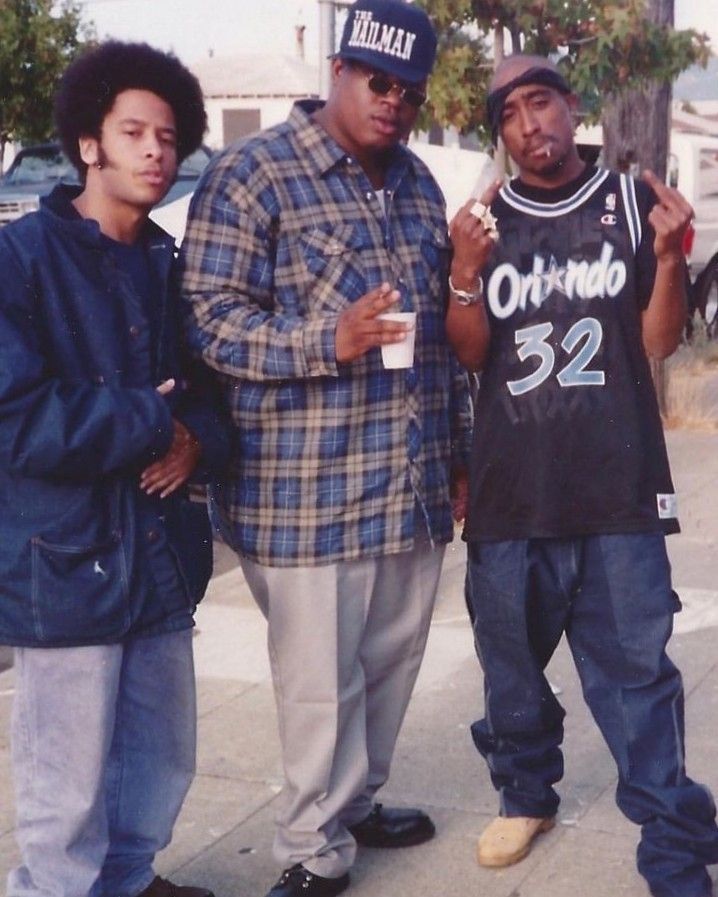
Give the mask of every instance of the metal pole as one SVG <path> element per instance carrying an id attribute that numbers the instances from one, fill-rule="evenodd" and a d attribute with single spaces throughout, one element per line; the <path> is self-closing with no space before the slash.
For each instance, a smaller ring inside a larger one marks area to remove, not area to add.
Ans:
<path id="1" fill-rule="evenodd" d="M 331 66 L 329 57 L 334 54 L 336 47 L 336 8 L 349 7 L 354 0 L 318 0 L 319 6 L 319 69 L 320 73 L 319 84 L 320 98 L 327 99 L 331 82 Z"/>
<path id="2" fill-rule="evenodd" d="M 319 93 L 321 98 L 326 99 L 329 93 L 331 74 L 329 57 L 334 53 L 335 45 L 335 5 L 334 0 L 318 0 L 319 4 Z"/>
<path id="3" fill-rule="evenodd" d="M 500 24 L 494 27 L 493 39 L 494 71 L 505 58 L 504 28 Z M 502 177 L 506 175 L 509 169 L 507 153 L 503 141 L 499 138 L 497 146 L 494 153 L 494 166 L 496 171 L 496 175 Z"/>

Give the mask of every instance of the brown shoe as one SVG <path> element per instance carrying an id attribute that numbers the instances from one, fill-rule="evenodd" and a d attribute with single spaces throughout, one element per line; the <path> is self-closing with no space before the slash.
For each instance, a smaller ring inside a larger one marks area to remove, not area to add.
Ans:
<path id="1" fill-rule="evenodd" d="M 161 878 L 157 876 L 146 889 L 145 889 L 136 897 L 214 897 L 214 894 L 208 889 L 197 887 L 176 885 L 166 879 Z"/>
<path id="2" fill-rule="evenodd" d="M 480 865 L 488 867 L 504 867 L 519 862 L 529 853 L 533 841 L 540 833 L 549 831 L 555 824 L 555 818 L 513 817 L 497 817 L 487 827 L 478 839 L 477 848 L 477 859 Z"/>

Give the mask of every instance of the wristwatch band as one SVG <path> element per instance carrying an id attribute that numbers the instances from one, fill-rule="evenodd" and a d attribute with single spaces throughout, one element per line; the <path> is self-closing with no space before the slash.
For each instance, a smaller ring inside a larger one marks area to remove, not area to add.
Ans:
<path id="1" fill-rule="evenodd" d="M 459 304 L 465 306 L 473 305 L 479 302 L 483 293 L 483 281 L 481 277 L 478 277 L 475 291 L 468 291 L 460 289 L 454 286 L 451 275 L 448 280 L 450 290 Z"/>

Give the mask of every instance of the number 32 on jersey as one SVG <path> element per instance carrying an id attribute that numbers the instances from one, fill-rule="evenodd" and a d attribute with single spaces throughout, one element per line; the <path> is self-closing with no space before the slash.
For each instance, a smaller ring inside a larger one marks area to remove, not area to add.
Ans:
<path id="1" fill-rule="evenodd" d="M 594 386 L 605 385 L 605 373 L 601 370 L 585 370 L 599 349 L 604 335 L 600 321 L 590 316 L 579 320 L 568 330 L 561 343 L 561 347 L 569 357 L 567 362 L 562 364 L 563 359 L 559 359 L 560 368 L 555 375 L 561 387 Z M 536 388 L 552 375 L 557 365 L 555 350 L 546 341 L 554 329 L 552 323 L 546 322 L 515 331 L 515 342 L 519 346 L 517 353 L 520 360 L 525 361 L 535 355 L 539 360 L 539 367 L 524 378 L 507 382 L 508 389 L 513 396 L 520 396 Z"/>

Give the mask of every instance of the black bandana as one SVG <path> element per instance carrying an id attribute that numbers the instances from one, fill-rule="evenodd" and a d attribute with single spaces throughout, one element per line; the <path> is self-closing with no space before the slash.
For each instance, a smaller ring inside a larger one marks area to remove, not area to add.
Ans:
<path id="1" fill-rule="evenodd" d="M 491 129 L 492 143 L 497 146 L 502 113 L 506 100 L 511 92 L 518 87 L 530 84 L 540 84 L 553 88 L 563 94 L 571 94 L 571 89 L 562 75 L 552 69 L 546 67 L 536 66 L 528 69 L 501 87 L 491 92 L 487 98 L 487 118 Z"/>

